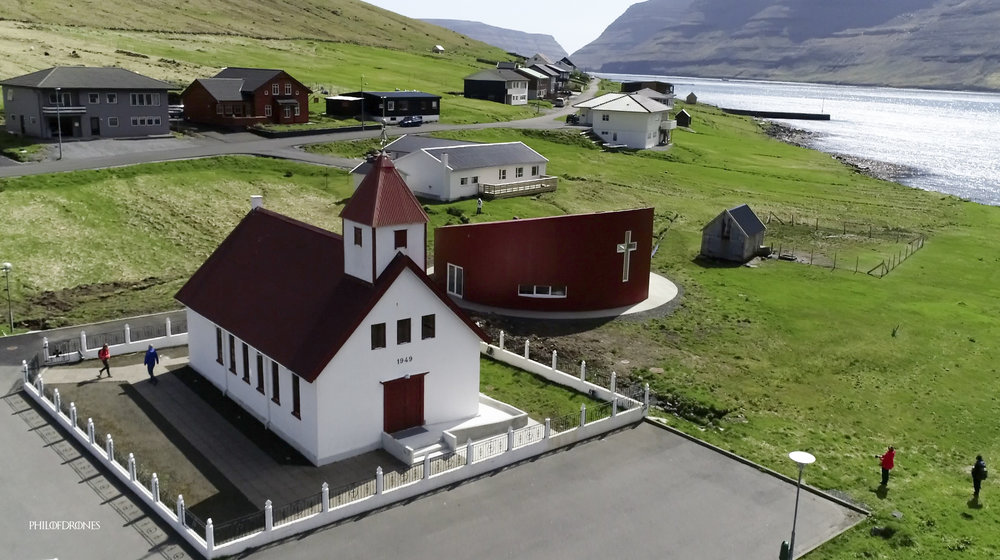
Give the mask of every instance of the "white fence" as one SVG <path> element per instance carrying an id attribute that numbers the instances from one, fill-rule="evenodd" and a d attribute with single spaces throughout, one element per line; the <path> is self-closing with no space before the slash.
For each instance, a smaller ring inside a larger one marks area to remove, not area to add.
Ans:
<path id="1" fill-rule="evenodd" d="M 506 434 L 459 446 L 455 453 L 434 459 L 427 455 L 424 461 L 401 473 L 383 474 L 381 467 L 376 470 L 374 483 L 359 483 L 332 493 L 325 482 L 319 492 L 299 502 L 280 507 L 277 517 L 269 499 L 264 505 L 264 510 L 218 526 L 219 536 L 228 535 L 225 542 L 216 543 L 216 528 L 211 517 L 202 522 L 185 510 L 183 496 L 178 496 L 176 511 L 162 503 L 155 472 L 149 489 L 138 479 L 136 460 L 130 452 L 127 466 L 120 465 L 114 458 L 113 440 L 110 434 L 102 441 L 96 435 L 96 428 L 89 417 L 85 429 L 78 427 L 76 406 L 71 402 L 68 413 L 63 413 L 57 389 L 50 400 L 46 395 L 41 374 L 30 380 L 28 365 L 23 363 L 23 389 L 28 394 L 140 499 L 171 526 L 194 548 L 208 559 L 232 555 L 445 487 L 495 470 L 641 421 L 648 411 L 648 384 L 642 402 L 558 371 L 555 362 L 549 367 L 493 346 L 483 345 L 484 353 L 545 377 L 555 382 L 594 394 L 610 402 L 599 407 L 596 416 L 582 405 L 578 423 L 558 433 L 553 433 L 548 418 L 543 425 L 532 425 L 515 430 L 510 426 Z"/>
<path id="2" fill-rule="evenodd" d="M 170 318 L 166 317 L 164 321 L 164 334 L 158 336 L 144 337 L 143 332 L 133 333 L 129 324 L 125 323 L 122 333 L 122 342 L 109 345 L 109 350 L 116 355 L 145 351 L 150 344 L 158 349 L 188 345 L 188 334 L 185 327 L 182 332 L 176 332 Z M 99 348 L 88 348 L 86 331 L 81 330 L 79 336 L 79 349 L 65 352 L 61 351 L 51 352 L 48 338 L 43 338 L 43 346 L 42 355 L 44 365 L 51 365 L 77 362 L 85 359 L 96 359 Z"/>

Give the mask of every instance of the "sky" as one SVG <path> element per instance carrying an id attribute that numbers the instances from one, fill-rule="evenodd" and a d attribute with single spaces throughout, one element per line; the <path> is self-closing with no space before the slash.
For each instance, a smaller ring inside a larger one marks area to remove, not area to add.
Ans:
<path id="1" fill-rule="evenodd" d="M 631 5 L 642 0 L 507 0 L 503 2 L 487 2 L 479 0 L 364 0 L 369 3 L 414 19 L 453 19 L 475 21 L 498 27 L 528 32 L 552 35 L 570 55 L 594 40 Z"/>

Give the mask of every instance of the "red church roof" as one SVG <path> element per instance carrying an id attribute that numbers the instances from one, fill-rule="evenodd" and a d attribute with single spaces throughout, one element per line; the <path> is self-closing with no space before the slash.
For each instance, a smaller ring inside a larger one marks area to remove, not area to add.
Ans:
<path id="1" fill-rule="evenodd" d="M 374 227 L 392 226 L 402 224 L 427 223 L 428 219 L 420 204 L 404 181 L 388 156 L 381 154 L 375 161 L 372 169 L 361 183 L 348 203 L 340 214 L 342 218 Z"/>
<path id="2" fill-rule="evenodd" d="M 278 362 L 309 382 L 313 382 L 404 269 L 409 268 L 484 341 L 488 336 L 466 317 L 411 259 L 399 253 L 373 286 L 344 273 L 343 240 L 341 236 L 259 207 L 249 213 L 175 296 L 178 301 Z"/>

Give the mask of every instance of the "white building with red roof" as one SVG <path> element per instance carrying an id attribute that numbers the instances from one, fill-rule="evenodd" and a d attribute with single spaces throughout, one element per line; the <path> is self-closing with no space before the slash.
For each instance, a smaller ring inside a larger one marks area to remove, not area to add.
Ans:
<path id="1" fill-rule="evenodd" d="M 425 274 L 427 216 L 387 156 L 381 156 L 341 213 L 344 236 L 281 215 L 256 205 L 175 296 L 187 308 L 190 366 L 318 466 L 382 447 L 385 439 L 414 428 L 472 419 L 479 414 L 479 349 L 486 336 Z"/>

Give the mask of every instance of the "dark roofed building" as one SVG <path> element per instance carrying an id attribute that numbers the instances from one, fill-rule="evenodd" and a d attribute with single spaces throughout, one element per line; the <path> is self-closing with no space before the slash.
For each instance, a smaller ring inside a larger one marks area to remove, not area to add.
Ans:
<path id="1" fill-rule="evenodd" d="M 480 99 L 512 105 L 522 105 L 527 104 L 528 96 L 528 79 L 514 70 L 493 68 L 481 71 L 465 77 L 464 82 L 464 97 Z"/>
<path id="2" fill-rule="evenodd" d="M 311 90 L 282 70 L 234 67 L 224 69 L 211 78 L 197 79 L 188 86 L 181 95 L 184 105 L 184 117 L 187 121 L 233 128 L 240 128 L 265 123 L 284 124 L 305 123 L 309 121 L 309 111 L 308 98 Z"/>
<path id="3" fill-rule="evenodd" d="M 763 244 L 766 227 L 748 205 L 744 204 L 724 211 L 703 227 L 701 255 L 705 257 L 743 263 L 748 261 L 760 253 Z"/>

